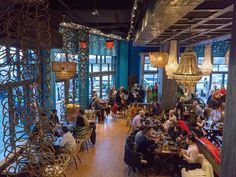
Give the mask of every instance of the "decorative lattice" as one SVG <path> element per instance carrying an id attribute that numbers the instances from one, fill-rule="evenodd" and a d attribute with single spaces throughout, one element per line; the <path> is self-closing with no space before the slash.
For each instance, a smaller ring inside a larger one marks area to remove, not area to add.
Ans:
<path id="1" fill-rule="evenodd" d="M 47 164 L 51 163 L 55 160 L 52 145 L 53 139 L 52 122 L 45 116 L 41 113 L 48 114 L 51 109 L 52 104 L 50 98 L 51 89 L 50 84 L 51 77 L 50 76 L 51 69 L 50 64 L 50 52 L 49 50 L 51 38 L 49 28 L 49 21 L 48 4 L 47 0 L 36 0 L 32 1 L 20 0 L 9 0 L 9 7 L 0 11 L 0 62 L 0 77 L 1 79 L 0 90 L 3 96 L 1 101 L 3 118 L 4 139 L 4 155 L 7 162 L 12 161 L 12 166 L 5 168 L 3 172 L 8 176 L 22 172 L 26 172 L 33 176 L 41 176 L 42 172 Z"/>
<path id="2" fill-rule="evenodd" d="M 80 47 L 78 52 L 79 56 L 79 67 L 78 71 L 79 77 L 79 87 L 80 103 L 81 107 L 85 109 L 88 105 L 88 99 L 89 93 L 88 95 L 89 83 L 89 47 L 83 48 Z M 78 41 L 84 41 L 87 43 L 89 43 L 89 33 L 88 28 L 82 27 L 79 29 L 78 30 Z"/>

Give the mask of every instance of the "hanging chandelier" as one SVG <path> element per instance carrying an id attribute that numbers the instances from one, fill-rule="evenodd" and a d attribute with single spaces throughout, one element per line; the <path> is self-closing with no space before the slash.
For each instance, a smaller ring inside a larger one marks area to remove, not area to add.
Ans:
<path id="1" fill-rule="evenodd" d="M 165 67 L 168 62 L 168 53 L 164 52 L 150 52 L 149 55 L 150 60 L 150 64 L 154 67 L 161 68 L 165 68 Z"/>
<path id="2" fill-rule="evenodd" d="M 212 72 L 212 66 L 213 68 L 211 61 L 211 45 L 209 44 L 210 45 L 205 45 L 205 49 L 204 60 L 200 68 L 201 68 L 202 74 L 206 76 L 211 74 Z"/>
<path id="3" fill-rule="evenodd" d="M 74 78 L 76 76 L 77 70 L 76 72 L 77 67 L 77 63 L 75 62 L 67 62 L 53 61 L 52 64 L 52 71 L 55 72 L 56 76 L 56 80 L 59 81 L 64 80 L 68 80 Z"/>
<path id="4" fill-rule="evenodd" d="M 228 67 L 229 64 L 230 52 L 230 51 L 231 50 L 228 50 L 225 55 L 225 63 Z"/>
<path id="5" fill-rule="evenodd" d="M 202 75 L 202 73 L 199 67 L 198 68 L 196 53 L 191 49 L 186 49 L 182 55 L 179 67 L 175 73 L 173 73 L 173 77 L 179 85 L 185 86 L 185 87 L 189 88 L 195 86 L 197 82 L 201 79 Z"/>
<path id="6" fill-rule="evenodd" d="M 177 42 L 176 40 L 172 40 L 171 42 L 170 40 L 170 46 L 169 57 L 168 62 L 165 68 L 166 74 L 168 79 L 173 79 L 172 74 L 173 76 L 174 71 L 175 73 L 178 68 L 177 57 Z"/>

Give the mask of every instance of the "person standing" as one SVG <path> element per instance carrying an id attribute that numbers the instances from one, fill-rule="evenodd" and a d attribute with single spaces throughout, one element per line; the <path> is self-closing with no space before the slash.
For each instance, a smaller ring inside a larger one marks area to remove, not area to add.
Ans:
<path id="1" fill-rule="evenodd" d="M 176 106 L 177 118 L 179 119 L 183 119 L 183 116 L 185 111 L 184 104 L 185 98 L 184 97 L 180 97 L 180 99 Z"/>

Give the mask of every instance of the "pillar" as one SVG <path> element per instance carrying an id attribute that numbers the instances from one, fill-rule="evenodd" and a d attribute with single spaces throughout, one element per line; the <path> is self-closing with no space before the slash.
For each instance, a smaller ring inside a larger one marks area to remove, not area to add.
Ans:
<path id="1" fill-rule="evenodd" d="M 77 83 L 79 94 L 79 100 L 80 106 L 82 109 L 86 109 L 88 107 L 89 103 L 89 32 L 88 28 L 84 27 L 80 27 L 82 28 L 78 29 L 78 42 L 86 42 L 86 47 L 83 47 L 79 45 L 78 50 L 78 76 Z"/>
<path id="2" fill-rule="evenodd" d="M 236 101 L 236 77 L 235 79 L 236 73 L 236 0 L 234 3 L 233 22 L 232 29 L 231 46 L 230 55 L 229 66 L 228 77 L 227 94 L 226 101 L 225 116 L 224 123 L 223 140 L 223 144 L 221 156 L 221 177 L 232 177 L 236 176 L 236 170 L 235 166 L 236 160 L 236 153 L 235 149 L 236 141 L 236 119 L 235 115 Z"/>
<path id="3" fill-rule="evenodd" d="M 41 50 L 40 54 L 41 60 L 41 100 L 40 100 L 42 112 L 47 114 L 48 113 L 51 111 L 52 107 L 52 100 L 53 98 L 51 93 L 55 91 L 52 90 L 52 86 L 51 73 L 52 75 L 51 67 L 50 50 Z"/>
<path id="4" fill-rule="evenodd" d="M 176 103 L 176 98 L 177 84 L 175 80 L 171 79 L 167 79 L 167 75 L 166 74 L 165 69 L 159 68 L 159 86 L 158 91 L 159 97 L 159 101 L 163 110 L 172 109 L 175 107 Z M 160 49 L 161 51 L 169 53 L 169 45 L 167 44 L 162 44 Z"/>

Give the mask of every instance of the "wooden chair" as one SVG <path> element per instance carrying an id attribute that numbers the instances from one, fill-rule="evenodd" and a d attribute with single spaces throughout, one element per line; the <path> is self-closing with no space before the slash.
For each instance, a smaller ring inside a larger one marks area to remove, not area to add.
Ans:
<path id="1" fill-rule="evenodd" d="M 70 155 L 66 154 L 61 154 L 57 156 L 56 156 L 55 160 L 53 164 L 50 163 L 43 169 L 42 174 L 43 177 L 56 177 L 56 176 L 58 177 L 62 175 L 64 175 L 64 177 L 66 177 L 65 172 L 66 169 L 68 165 L 70 159 Z"/>
<path id="2" fill-rule="evenodd" d="M 93 129 L 89 129 L 86 134 L 85 139 L 84 137 L 84 142 L 86 146 L 87 152 L 89 152 L 88 150 L 88 146 L 89 144 L 91 148 L 93 146 L 90 139 Z"/>
<path id="3" fill-rule="evenodd" d="M 81 164 L 81 160 L 78 153 L 80 152 L 82 145 L 84 141 L 84 139 L 76 139 L 77 148 L 76 146 L 77 157 L 79 160 Z"/>

